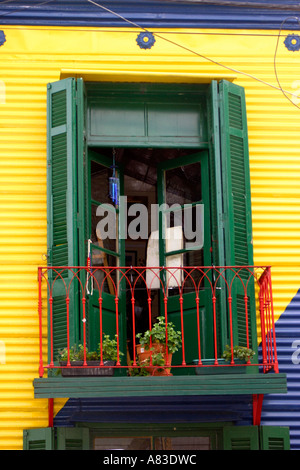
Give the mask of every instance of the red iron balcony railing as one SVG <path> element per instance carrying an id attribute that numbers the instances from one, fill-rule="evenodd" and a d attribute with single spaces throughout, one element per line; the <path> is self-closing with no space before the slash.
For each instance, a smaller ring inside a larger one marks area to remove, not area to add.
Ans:
<path id="1" fill-rule="evenodd" d="M 38 267 L 39 299 L 40 361 L 39 376 L 43 376 L 45 369 L 72 369 L 71 355 L 73 344 L 81 344 L 82 363 L 76 369 L 89 370 L 88 352 L 99 344 L 99 355 L 92 367 L 99 370 L 118 370 L 129 375 L 144 370 L 152 374 L 156 370 L 163 370 L 166 375 L 174 374 L 201 373 L 206 369 L 222 372 L 227 368 L 241 366 L 235 355 L 236 346 L 254 350 L 254 358 L 247 357 L 242 366 L 265 373 L 271 371 L 278 372 L 270 267 L 258 266 L 210 267 L 102 267 L 63 267 Z M 159 317 L 165 329 L 165 360 L 158 362 L 153 361 L 155 341 L 153 331 Z M 139 341 L 137 335 L 146 330 L 149 334 L 150 358 L 147 363 L 140 360 L 137 350 Z M 109 335 L 115 339 L 115 363 L 107 365 L 104 355 L 105 338 Z M 174 325 L 178 338 L 179 347 L 171 362 L 171 334 L 168 329 L 170 324 Z M 66 361 L 62 366 L 58 361 L 58 352 L 61 348 L 65 351 Z M 48 350 L 48 361 L 43 361 L 46 345 Z M 226 348 L 229 357 L 224 361 L 223 353 Z"/>

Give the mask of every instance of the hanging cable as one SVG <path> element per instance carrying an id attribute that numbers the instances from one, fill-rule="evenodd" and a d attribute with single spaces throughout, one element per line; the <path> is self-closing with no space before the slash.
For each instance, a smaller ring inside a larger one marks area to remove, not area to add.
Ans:
<path id="1" fill-rule="evenodd" d="M 267 82 L 252 75 L 233 68 L 225 65 L 217 61 L 197 52 L 192 50 L 187 47 L 173 41 L 157 33 L 153 32 L 152 34 L 156 37 L 171 44 L 195 55 L 223 68 L 224 68 L 230 71 L 247 77 L 279 91 L 282 91 L 281 86 L 278 87 Z M 91 0 L 86 0 L 90 3 L 116 16 L 129 24 L 134 27 L 142 30 L 149 33 L 148 29 L 145 28 L 127 19 L 121 15 L 106 7 Z M 285 93 L 294 96 L 294 94 L 285 90 Z"/>
<path id="2" fill-rule="evenodd" d="M 300 21 L 298 17 L 293 17 L 288 17 L 283 21 L 282 21 L 279 32 L 276 45 L 274 56 L 274 71 L 277 82 L 279 87 L 281 91 L 285 97 L 287 99 L 295 106 L 299 109 L 300 109 L 300 106 L 299 106 L 291 99 L 290 98 L 283 89 L 280 82 L 277 71 L 277 63 L 276 65 L 277 53 L 279 44 L 279 40 L 281 36 L 281 32 L 285 23 L 286 22 L 291 19 L 293 19 L 297 20 L 297 21 L 300 26 Z M 293 94 L 292 94 L 293 96 L 295 95 Z"/>

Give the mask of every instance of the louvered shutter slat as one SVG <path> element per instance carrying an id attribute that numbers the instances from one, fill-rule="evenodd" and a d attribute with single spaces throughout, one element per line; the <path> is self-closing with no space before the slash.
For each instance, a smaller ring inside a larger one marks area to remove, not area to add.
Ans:
<path id="1" fill-rule="evenodd" d="M 259 434 L 257 426 L 225 426 L 223 429 L 223 450 L 259 450 Z"/>
<path id="2" fill-rule="evenodd" d="M 245 94 L 242 87 L 226 81 L 221 81 L 219 85 L 220 103 L 221 147 L 223 196 L 224 208 L 225 261 L 227 266 L 253 266 L 252 226 L 251 213 L 251 199 L 248 142 Z M 245 268 L 239 272 L 240 279 L 234 280 L 232 289 L 233 339 L 234 345 L 247 346 L 247 325 L 246 312 L 248 309 L 249 347 L 256 345 L 255 294 L 253 278 L 247 285 L 247 291 L 244 290 L 243 281 L 246 285 L 249 274 Z M 229 283 L 234 275 L 228 275 Z"/>
<path id="3" fill-rule="evenodd" d="M 53 266 L 78 266 L 78 261 L 77 210 L 77 166 L 76 141 L 77 137 L 76 128 L 76 104 L 75 100 L 76 86 L 75 80 L 71 78 L 49 84 L 47 98 L 47 151 L 48 155 L 47 178 L 48 230 L 48 265 Z M 66 289 L 62 280 L 58 279 L 53 283 L 55 276 L 49 271 L 50 286 L 53 290 L 53 341 L 54 361 L 58 349 L 62 349 L 67 345 L 66 294 Z M 73 280 L 70 292 L 70 344 L 76 342 L 78 337 L 78 287 Z M 62 276 L 67 285 L 73 276 L 70 272 L 64 271 Z"/>

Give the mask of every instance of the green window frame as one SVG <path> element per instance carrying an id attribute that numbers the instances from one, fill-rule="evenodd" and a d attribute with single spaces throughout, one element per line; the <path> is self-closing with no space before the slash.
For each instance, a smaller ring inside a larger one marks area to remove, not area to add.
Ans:
<path id="1" fill-rule="evenodd" d="M 78 427 L 33 428 L 23 431 L 23 450 L 92 450 L 95 437 L 123 437 L 142 436 L 154 438 L 158 437 L 203 436 L 210 438 L 211 450 L 290 450 L 290 436 L 288 427 L 276 426 L 236 426 L 223 423 L 179 423 L 151 424 L 143 423 L 137 424 L 95 423 L 89 424 L 85 423 Z"/>
<path id="2" fill-rule="evenodd" d="M 206 93 L 207 109 L 207 128 L 210 168 L 212 253 L 214 266 L 253 265 L 253 259 L 250 182 L 246 106 L 244 88 L 224 80 L 219 82 L 213 81 L 207 87 Z M 85 265 L 87 216 L 86 211 L 86 137 L 87 105 L 85 84 L 82 79 L 69 78 L 48 85 L 48 106 L 47 111 L 48 133 L 48 156 L 47 160 L 48 174 L 48 265 L 69 266 Z M 62 304 L 63 287 L 58 284 L 53 296 L 55 350 L 66 346 L 66 337 L 60 335 L 60 327 L 65 321 L 65 308 Z M 70 295 L 70 335 L 71 344 L 79 341 L 82 327 L 79 321 L 79 289 L 75 282 Z M 237 289 L 233 294 L 233 311 L 235 328 L 234 333 L 234 343 L 242 345 L 246 327 L 243 318 L 239 318 L 242 293 Z M 249 328 L 251 332 L 252 348 L 256 348 L 256 335 L 254 294 L 249 294 Z M 228 341 L 227 323 L 225 316 L 221 315 L 218 321 L 219 342 L 223 347 Z M 218 292 L 219 311 L 225 308 L 224 292 Z"/>

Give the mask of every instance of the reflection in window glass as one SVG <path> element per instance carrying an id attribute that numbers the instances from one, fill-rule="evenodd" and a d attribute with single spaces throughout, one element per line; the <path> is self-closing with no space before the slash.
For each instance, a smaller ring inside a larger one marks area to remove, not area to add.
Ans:
<path id="1" fill-rule="evenodd" d="M 94 289 L 103 291 L 109 293 L 116 296 L 118 292 L 116 292 L 117 288 L 118 277 L 119 277 L 117 270 L 113 269 L 114 267 L 118 265 L 118 258 L 112 255 L 106 253 L 92 246 L 91 251 L 91 264 L 92 268 L 94 268 L 92 272 L 93 276 L 93 281 Z M 105 269 L 101 269 L 102 268 L 107 268 Z M 100 269 L 97 269 L 99 267 Z"/>
<path id="2" fill-rule="evenodd" d="M 173 260 L 173 267 L 182 266 L 186 268 L 181 271 L 174 268 L 170 271 L 177 280 L 176 282 L 169 282 L 168 286 L 170 287 L 168 291 L 168 296 L 174 296 L 185 293 L 198 291 L 198 289 L 204 288 L 205 284 L 209 287 L 207 281 L 207 277 L 211 277 L 209 273 L 207 275 L 207 269 L 203 269 L 204 262 L 203 249 L 166 257 L 168 266 Z M 180 283 L 180 290 L 177 288 Z M 178 261 L 175 261 L 177 257 Z M 191 267 L 191 269 L 187 268 Z"/>
<path id="3" fill-rule="evenodd" d="M 203 436 L 205 437 L 195 436 L 197 437 L 156 437 L 153 439 L 154 445 L 154 450 L 174 450 L 178 451 L 187 450 L 211 450 L 211 442 L 210 437 Z M 94 450 L 152 450 L 151 444 L 152 439 L 149 435 L 149 437 L 97 437 L 94 441 Z"/>
<path id="4" fill-rule="evenodd" d="M 204 243 L 204 204 L 196 204 L 194 205 L 186 205 L 183 210 L 176 210 L 174 205 L 170 210 L 167 209 L 164 213 L 165 236 L 167 241 L 170 239 L 175 241 L 172 244 L 171 249 L 166 246 L 166 252 L 173 251 L 184 248 L 188 250 L 203 247 Z"/>
<path id="5" fill-rule="evenodd" d="M 210 437 L 202 437 L 161 437 L 155 438 L 155 449 L 158 450 L 179 450 L 177 451 L 184 450 L 210 450 Z"/>
<path id="6" fill-rule="evenodd" d="M 182 205 L 184 204 L 188 204 L 202 200 L 201 175 L 201 166 L 200 162 L 183 166 L 170 170 L 166 170 L 165 175 L 166 201 L 167 205 L 178 204 Z"/>
<path id="7" fill-rule="evenodd" d="M 109 179 L 112 175 L 112 169 L 104 166 L 95 161 L 91 161 L 91 199 L 104 203 L 114 204 L 113 203 L 109 196 Z"/>
<path id="8" fill-rule="evenodd" d="M 190 275 L 185 274 L 185 285 L 184 292 L 189 291 L 195 291 L 195 283 L 197 288 L 205 286 L 204 285 L 205 280 L 206 282 L 206 278 L 203 273 L 207 271 L 200 268 L 203 267 L 204 263 L 203 249 L 195 251 L 189 251 L 183 255 L 183 265 L 185 266 L 196 267 L 196 269 L 191 271 L 191 270 L 188 271 Z"/>
<path id="9" fill-rule="evenodd" d="M 91 211 L 91 238 L 92 242 L 101 248 L 103 248 L 114 252 L 118 252 L 118 239 L 117 235 L 118 231 L 118 215 L 117 211 L 113 210 L 106 210 L 105 206 L 92 204 Z"/>
<path id="10" fill-rule="evenodd" d="M 94 441 L 94 450 L 151 450 L 151 437 L 140 438 L 134 437 L 107 438 L 97 437 Z"/>

